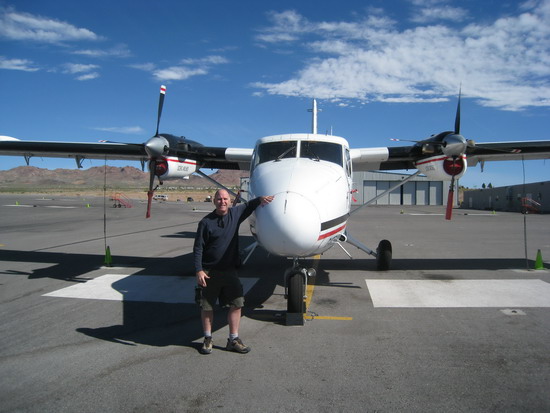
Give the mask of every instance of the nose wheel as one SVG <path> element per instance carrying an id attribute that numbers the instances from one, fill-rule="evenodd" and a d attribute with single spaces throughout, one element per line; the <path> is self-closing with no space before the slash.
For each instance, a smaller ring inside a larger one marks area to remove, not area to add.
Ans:
<path id="1" fill-rule="evenodd" d="M 304 300 L 305 296 L 305 278 L 303 273 L 306 269 L 293 269 L 287 277 L 286 284 L 287 308 L 287 313 L 296 313 L 303 314 L 305 311 L 305 304 Z"/>

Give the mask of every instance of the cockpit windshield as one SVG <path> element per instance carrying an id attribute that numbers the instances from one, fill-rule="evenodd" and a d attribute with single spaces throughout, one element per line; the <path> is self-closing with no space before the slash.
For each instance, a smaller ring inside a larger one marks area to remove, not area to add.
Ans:
<path id="1" fill-rule="evenodd" d="M 297 141 L 279 141 L 275 142 L 264 143 L 259 145 L 257 154 L 258 158 L 258 163 L 262 163 L 270 161 L 274 161 L 279 160 L 285 158 L 295 158 L 297 151 Z"/>
<path id="2" fill-rule="evenodd" d="M 342 146 L 336 143 L 319 141 L 301 141 L 300 157 L 312 159 L 317 161 L 322 160 L 335 163 L 342 166 Z"/>
<path id="3" fill-rule="evenodd" d="M 262 143 L 257 149 L 255 165 L 271 161 L 279 161 L 286 158 L 296 158 L 297 152 L 298 143 L 300 145 L 299 156 L 302 158 L 311 159 L 315 161 L 327 161 L 342 166 L 343 164 L 342 145 L 337 143 L 322 141 L 313 141 L 306 140 L 302 141 L 279 141 Z"/>

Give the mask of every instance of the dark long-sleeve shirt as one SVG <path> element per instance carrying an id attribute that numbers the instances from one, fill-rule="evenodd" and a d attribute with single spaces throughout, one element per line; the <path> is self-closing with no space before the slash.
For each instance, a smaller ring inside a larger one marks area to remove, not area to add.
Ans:
<path id="1" fill-rule="evenodd" d="M 229 208 L 227 214 L 222 216 L 218 214 L 214 211 L 207 215 L 199 222 L 193 249 L 194 255 L 194 262 L 196 271 L 212 269 L 235 269 L 239 264 L 239 260 L 238 233 L 240 224 L 251 215 L 254 210 L 261 204 L 261 198 L 256 198 L 248 202 Z"/>

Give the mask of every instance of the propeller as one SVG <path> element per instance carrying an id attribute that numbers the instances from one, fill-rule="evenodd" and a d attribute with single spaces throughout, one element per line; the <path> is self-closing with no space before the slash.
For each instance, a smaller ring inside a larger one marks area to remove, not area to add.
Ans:
<path id="1" fill-rule="evenodd" d="M 463 155 L 468 147 L 468 143 L 464 137 L 460 133 L 460 119 L 461 97 L 461 90 L 460 88 L 455 119 L 454 134 L 447 135 L 443 140 L 445 143 L 442 148 L 443 153 L 448 156 L 452 156 L 453 160 L 453 166 L 457 161 L 458 157 Z M 455 179 L 457 168 L 453 167 L 452 170 L 451 181 L 448 194 L 445 219 L 447 220 L 451 220 L 454 200 L 454 195 Z"/>
<path id="2" fill-rule="evenodd" d="M 451 178 L 451 181 L 449 189 L 447 202 L 445 219 L 447 220 L 451 220 L 452 216 L 452 212 L 454 200 L 454 194 L 455 178 L 455 174 L 453 174 Z M 453 158 L 453 163 L 456 162 L 456 157 Z"/>
<path id="3" fill-rule="evenodd" d="M 160 89 L 157 123 L 155 135 L 145 143 L 145 150 L 149 156 L 150 160 L 149 166 L 150 172 L 149 188 L 147 194 L 147 207 L 146 218 L 150 218 L 151 214 L 151 207 L 154 190 L 154 182 L 157 166 L 157 159 L 167 153 L 169 146 L 168 141 L 163 137 L 159 135 L 159 128 L 162 112 L 166 90 L 166 86 L 162 85 Z"/>

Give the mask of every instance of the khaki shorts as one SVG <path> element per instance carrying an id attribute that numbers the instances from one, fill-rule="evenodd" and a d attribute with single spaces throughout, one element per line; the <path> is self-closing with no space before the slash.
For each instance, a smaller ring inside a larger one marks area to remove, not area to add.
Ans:
<path id="1" fill-rule="evenodd" d="M 202 288 L 201 296 L 199 303 L 202 310 L 209 311 L 213 310 L 217 301 L 219 300 L 219 305 L 225 308 L 230 307 L 242 308 L 244 305 L 244 299 L 243 288 L 235 270 L 215 270 L 211 270 L 205 271 L 210 278 L 206 280 L 207 286 Z"/>

